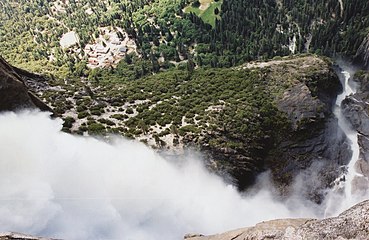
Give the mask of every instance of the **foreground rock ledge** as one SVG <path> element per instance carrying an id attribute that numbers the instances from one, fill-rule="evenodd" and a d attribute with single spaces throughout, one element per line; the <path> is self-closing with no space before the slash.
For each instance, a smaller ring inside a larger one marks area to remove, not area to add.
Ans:
<path id="1" fill-rule="evenodd" d="M 325 239 L 333 239 L 346 240 L 350 239 L 363 240 L 367 240 L 369 235 L 369 200 L 366 200 L 343 212 L 337 217 L 329 218 L 320 220 L 314 219 L 282 219 L 263 222 L 251 227 L 243 228 L 216 235 L 208 236 L 204 236 L 200 234 L 188 234 L 183 238 L 187 240 L 262 240 L 269 239 L 267 240 L 286 239 L 301 240 L 310 239 L 314 240 Z M 6 233 L 0 233 L 0 240 L 55 240 L 55 239 L 36 237 L 18 233 L 8 232 Z"/>
<path id="2" fill-rule="evenodd" d="M 45 238 L 41 237 L 37 237 L 29 235 L 22 234 L 18 233 L 10 232 L 6 232 L 4 233 L 0 233 L 0 240 L 57 240 L 55 239 Z"/>
<path id="3" fill-rule="evenodd" d="M 305 239 L 341 239 L 339 240 L 354 239 L 363 240 L 369 238 L 369 200 L 367 200 L 358 204 L 342 213 L 337 217 L 329 218 L 320 220 L 314 219 L 285 219 L 268 221 L 260 223 L 254 226 L 235 230 L 220 234 L 210 236 L 192 235 L 185 236 L 185 240 L 237 240 L 286 239 L 300 240 Z"/>

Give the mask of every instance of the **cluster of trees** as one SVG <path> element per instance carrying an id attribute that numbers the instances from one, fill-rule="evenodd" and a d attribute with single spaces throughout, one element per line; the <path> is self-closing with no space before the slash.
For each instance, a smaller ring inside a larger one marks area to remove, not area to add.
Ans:
<path id="1" fill-rule="evenodd" d="M 94 92 L 93 96 L 86 94 L 76 97 L 75 91 L 83 92 L 82 85 L 76 83 L 64 86 L 68 91 L 56 96 L 50 92 L 43 95 L 51 102 L 58 113 L 62 114 L 68 110 L 77 111 L 79 119 L 85 119 L 85 122 L 77 132 L 88 131 L 92 133 L 112 131 L 131 137 L 137 137 L 151 132 L 153 127 L 160 126 L 161 132 L 157 134 L 158 138 L 171 133 L 178 136 L 194 135 L 203 139 L 211 132 L 222 132 L 221 137 L 228 135 L 233 141 L 222 142 L 215 135 L 210 143 L 216 147 L 247 148 L 255 148 L 266 135 L 275 137 L 275 129 L 288 124 L 282 113 L 278 111 L 274 104 L 275 93 L 271 93 L 268 89 L 264 72 L 257 70 L 211 69 L 206 70 L 201 68 L 189 73 L 189 69 L 167 71 L 144 77 L 138 81 L 112 82 L 95 83 L 92 87 Z M 64 127 L 64 131 L 69 131 L 75 121 L 67 117 Z M 110 118 L 102 119 L 98 117 L 108 110 L 107 105 L 111 114 Z M 62 100 L 72 97 L 76 100 L 76 106 L 67 101 Z M 120 124 L 116 125 L 112 122 L 113 118 L 119 120 Z M 102 75 L 109 73 L 102 71 Z M 280 88 L 285 86 L 274 86 Z"/>
<path id="2" fill-rule="evenodd" d="M 332 56 L 338 53 L 353 57 L 360 44 L 368 33 L 369 21 L 369 5 L 368 1 L 352 0 L 344 1 L 342 6 L 339 1 L 332 0 L 320 1 L 313 0 L 307 1 L 297 1 L 285 0 L 281 1 L 229 0 L 222 3 L 221 20 L 216 22 L 216 28 L 207 36 L 203 36 L 198 41 L 209 44 L 209 53 L 216 53 L 217 57 L 230 65 L 254 59 L 266 59 L 276 56 L 281 56 L 291 54 L 290 44 L 295 45 L 295 53 L 312 52 Z M 219 66 L 225 66 L 221 62 Z M 296 40 L 293 44 L 294 36 Z"/>

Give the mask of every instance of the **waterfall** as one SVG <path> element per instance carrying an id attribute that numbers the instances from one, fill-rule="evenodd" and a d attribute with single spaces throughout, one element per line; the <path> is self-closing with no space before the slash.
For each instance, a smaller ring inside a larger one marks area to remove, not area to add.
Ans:
<path id="1" fill-rule="evenodd" d="M 351 82 L 351 78 L 354 72 L 342 64 L 338 73 L 343 88 L 343 92 L 337 96 L 336 103 L 334 109 L 334 114 L 338 120 L 338 124 L 346 136 L 351 149 L 352 153 L 348 166 L 343 166 L 344 172 L 341 176 L 334 181 L 334 187 L 328 194 L 326 200 L 326 205 L 325 216 L 328 217 L 339 213 L 347 209 L 362 200 L 356 193 L 354 186 L 356 176 L 357 177 L 362 177 L 362 175 L 356 171 L 355 166 L 359 159 L 360 149 L 358 142 L 358 134 L 356 130 L 354 130 L 342 112 L 341 104 L 344 99 L 349 96 L 356 93 L 356 86 Z"/>

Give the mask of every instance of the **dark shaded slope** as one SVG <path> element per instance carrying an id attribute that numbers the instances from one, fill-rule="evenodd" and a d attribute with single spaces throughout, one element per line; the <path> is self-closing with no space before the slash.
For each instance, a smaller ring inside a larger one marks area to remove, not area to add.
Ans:
<path id="1" fill-rule="evenodd" d="M 38 108 L 44 111 L 52 111 L 52 109 L 45 104 L 36 96 L 29 90 L 25 83 L 26 79 L 31 79 L 38 81 L 43 78 L 38 75 L 30 73 L 24 70 L 13 67 L 9 64 L 0 56 L 0 111 L 11 111 L 26 108 Z"/>

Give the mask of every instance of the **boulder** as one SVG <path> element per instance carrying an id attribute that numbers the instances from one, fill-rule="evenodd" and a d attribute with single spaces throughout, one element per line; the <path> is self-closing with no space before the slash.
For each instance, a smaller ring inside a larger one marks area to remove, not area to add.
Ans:
<path id="1" fill-rule="evenodd" d="M 355 130 L 362 134 L 366 136 L 369 136 L 369 118 L 367 109 L 367 105 L 368 105 L 364 99 L 364 94 L 362 94 L 358 93 L 358 94 L 351 95 L 345 98 L 342 102 L 342 111 L 345 116 L 349 121 Z"/>

